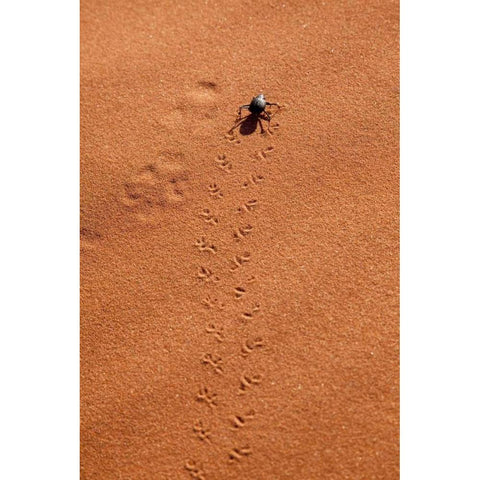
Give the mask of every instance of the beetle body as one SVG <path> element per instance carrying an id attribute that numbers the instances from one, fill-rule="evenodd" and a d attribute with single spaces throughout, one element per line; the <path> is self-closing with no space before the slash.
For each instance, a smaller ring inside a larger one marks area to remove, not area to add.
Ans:
<path id="1" fill-rule="evenodd" d="M 262 93 L 252 98 L 250 104 L 243 105 L 239 107 L 238 112 L 238 121 L 243 121 L 241 117 L 242 110 L 247 109 L 255 117 L 260 125 L 263 134 L 264 130 L 262 125 L 261 118 L 265 117 L 270 124 L 271 116 L 266 109 L 267 106 L 277 106 L 275 107 L 280 108 L 279 104 L 266 101 L 264 94 Z"/>
<path id="2" fill-rule="evenodd" d="M 251 113 L 258 114 L 262 113 L 264 111 L 267 104 L 264 94 L 260 94 L 255 97 L 254 97 L 249 105 L 248 109 Z"/>

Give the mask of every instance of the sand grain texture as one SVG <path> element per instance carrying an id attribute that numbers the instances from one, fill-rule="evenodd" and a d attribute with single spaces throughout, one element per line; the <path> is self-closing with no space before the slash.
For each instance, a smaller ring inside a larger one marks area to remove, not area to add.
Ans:
<path id="1" fill-rule="evenodd" d="M 398 299 L 399 147 L 398 2 L 385 0 L 320 2 L 290 1 L 81 1 L 81 479 L 219 480 L 398 479 Z M 239 106 L 261 91 L 284 106 L 271 120 L 271 135 L 263 135 L 250 119 L 228 136 Z"/>

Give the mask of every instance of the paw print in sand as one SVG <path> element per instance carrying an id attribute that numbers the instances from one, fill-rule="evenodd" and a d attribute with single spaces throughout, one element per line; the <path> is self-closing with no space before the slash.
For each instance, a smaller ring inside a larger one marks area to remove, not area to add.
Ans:
<path id="1" fill-rule="evenodd" d="M 185 200 L 185 183 L 188 179 L 188 174 L 184 168 L 175 163 L 158 160 L 157 162 L 149 163 L 137 171 L 128 181 L 123 184 L 123 190 L 121 198 L 121 202 L 127 209 L 143 219 L 152 219 L 159 213 L 170 207 L 180 206 Z"/>

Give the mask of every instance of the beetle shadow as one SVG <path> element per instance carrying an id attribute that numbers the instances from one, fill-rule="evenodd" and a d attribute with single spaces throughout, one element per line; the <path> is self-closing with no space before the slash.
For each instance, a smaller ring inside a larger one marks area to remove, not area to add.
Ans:
<path id="1" fill-rule="evenodd" d="M 265 129 L 262 123 L 261 124 L 262 120 L 268 123 L 268 119 L 265 118 L 257 114 L 252 113 L 244 117 L 236 120 L 234 124 L 228 133 L 233 133 L 237 129 L 242 136 L 247 136 L 252 134 L 256 131 L 258 123 L 260 126 L 261 133 L 265 133 L 269 128 Z"/>
<path id="2" fill-rule="evenodd" d="M 268 111 L 269 119 L 263 112 L 259 114 L 255 113 L 251 113 L 246 116 L 242 118 L 238 117 L 237 118 L 228 133 L 232 134 L 238 127 L 240 135 L 245 136 L 253 134 L 257 128 L 257 123 L 260 126 L 261 134 L 271 133 L 270 128 L 271 120 L 281 111 L 283 107 L 279 105 L 276 105 L 278 109 L 273 112 Z M 267 128 L 265 128 L 262 122 L 266 123 Z"/>

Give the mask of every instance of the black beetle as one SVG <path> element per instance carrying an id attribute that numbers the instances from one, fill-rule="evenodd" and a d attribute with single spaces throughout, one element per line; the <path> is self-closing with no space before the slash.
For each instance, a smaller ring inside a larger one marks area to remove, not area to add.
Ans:
<path id="1" fill-rule="evenodd" d="M 277 103 L 271 103 L 266 101 L 264 94 L 259 94 L 251 100 L 250 104 L 240 106 L 238 112 L 238 116 L 241 117 L 242 109 L 247 109 L 253 114 L 258 116 L 263 113 L 264 113 L 270 122 L 271 119 L 269 113 L 264 109 L 268 106 L 276 106 L 280 108 Z"/>

